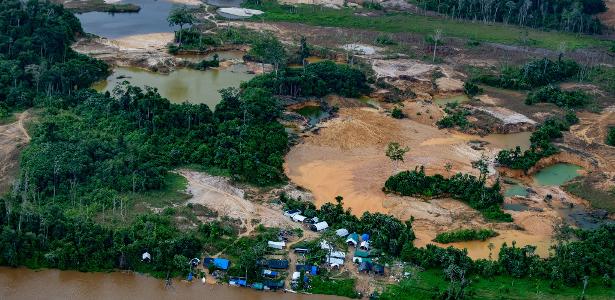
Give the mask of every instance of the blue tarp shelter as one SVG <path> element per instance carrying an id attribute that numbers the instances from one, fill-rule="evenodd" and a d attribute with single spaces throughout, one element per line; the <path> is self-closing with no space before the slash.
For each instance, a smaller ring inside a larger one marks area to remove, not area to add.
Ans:
<path id="1" fill-rule="evenodd" d="M 231 262 L 227 259 L 219 258 L 214 258 L 213 263 L 214 267 L 223 270 L 228 270 L 230 263 Z"/>
<path id="2" fill-rule="evenodd" d="M 369 241 L 369 234 L 365 233 L 361 235 L 362 242 L 363 241 Z"/>
<path id="3" fill-rule="evenodd" d="M 318 267 L 316 266 L 311 266 L 310 275 L 317 275 L 318 273 Z"/>

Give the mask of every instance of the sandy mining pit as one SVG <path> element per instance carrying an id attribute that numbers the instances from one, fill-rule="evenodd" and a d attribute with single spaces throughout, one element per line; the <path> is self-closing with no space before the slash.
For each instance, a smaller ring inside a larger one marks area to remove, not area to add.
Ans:
<path id="1" fill-rule="evenodd" d="M 317 133 L 305 135 L 301 143 L 292 148 L 286 158 L 285 171 L 292 182 L 312 192 L 315 204 L 319 206 L 334 199 L 338 195 L 344 196 L 344 205 L 359 215 L 366 211 L 389 213 L 401 219 L 415 218 L 413 225 L 417 236 L 416 245 L 423 246 L 431 242 L 438 232 L 462 228 L 494 228 L 500 235 L 486 241 L 475 241 L 449 244 L 461 248 L 467 248 L 472 258 L 488 258 L 490 253 L 496 258 L 501 244 L 505 242 L 510 246 L 514 240 L 518 246 L 537 245 L 536 253 L 546 256 L 552 243 L 553 228 L 565 217 L 557 210 L 569 203 L 576 205 L 587 205 L 586 201 L 570 196 L 558 187 L 535 187 L 532 194 L 522 200 L 533 209 L 522 211 L 506 211 L 513 215 L 514 223 L 493 223 L 485 222 L 479 212 L 459 201 L 451 199 L 436 199 L 428 201 L 420 199 L 384 194 L 381 189 L 387 178 L 395 172 L 424 165 L 428 173 L 452 174 L 456 172 L 477 173 L 471 166 L 471 162 L 479 159 L 483 153 L 492 158 L 500 148 L 497 144 L 488 144 L 485 150 L 474 150 L 467 143 L 477 137 L 437 129 L 426 120 L 401 119 L 397 121 L 376 108 L 341 108 L 338 117 L 323 123 Z M 404 162 L 395 167 L 385 155 L 385 149 L 389 142 L 398 142 L 411 148 Z M 406 100 L 406 110 L 421 108 Z M 551 204 L 544 201 L 547 194 L 556 196 Z M 452 171 L 448 173 L 444 168 L 446 163 L 452 163 Z M 489 251 L 490 242 L 495 247 Z"/>
<path id="2" fill-rule="evenodd" d="M 16 121 L 5 125 L 0 125 L 0 193 L 5 194 L 11 186 L 14 179 L 18 172 L 19 166 L 19 156 L 24 146 L 30 141 L 30 137 L 25 128 L 24 125 L 31 117 L 29 111 L 18 114 Z"/>

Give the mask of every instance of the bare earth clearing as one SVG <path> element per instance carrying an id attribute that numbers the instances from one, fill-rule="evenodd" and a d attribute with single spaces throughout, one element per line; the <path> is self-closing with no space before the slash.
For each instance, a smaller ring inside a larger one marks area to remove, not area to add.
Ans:
<path id="1" fill-rule="evenodd" d="M 30 137 L 23 124 L 28 121 L 31 116 L 28 110 L 24 112 L 19 114 L 16 122 L 0 126 L 0 193 L 4 194 L 10 187 L 14 178 L 18 171 L 19 163 L 19 155 L 24 146 L 30 141 Z"/>

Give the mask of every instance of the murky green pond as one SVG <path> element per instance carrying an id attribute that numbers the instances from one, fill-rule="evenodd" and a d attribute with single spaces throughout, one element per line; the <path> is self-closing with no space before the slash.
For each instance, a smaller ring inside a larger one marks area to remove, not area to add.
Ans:
<path id="1" fill-rule="evenodd" d="M 533 177 L 535 183 L 539 185 L 546 186 L 557 186 L 561 185 L 574 178 L 579 176 L 578 170 L 579 172 L 582 168 L 576 165 L 564 163 L 559 163 L 545 168 L 536 173 Z"/>
<path id="2" fill-rule="evenodd" d="M 179 69 L 168 74 L 157 73 L 138 68 L 130 67 L 121 67 L 115 68 L 110 76 L 105 80 L 94 84 L 93 88 L 100 92 L 110 91 L 121 82 L 127 81 L 134 85 L 142 87 L 149 86 L 157 88 L 162 97 L 164 97 L 175 103 L 181 103 L 185 102 L 196 103 L 206 103 L 212 110 L 221 100 L 218 90 L 229 87 L 238 87 L 242 81 L 248 81 L 255 75 L 246 73 L 245 65 L 238 64 L 224 70 L 211 69 L 203 71 L 188 69 Z"/>
<path id="3" fill-rule="evenodd" d="M 308 118 L 310 124 L 313 125 L 317 124 L 317 123 L 326 118 L 330 115 L 329 113 L 325 111 L 319 106 L 309 105 L 311 106 L 306 106 L 296 110 L 297 113 L 307 118 Z"/>
<path id="4" fill-rule="evenodd" d="M 504 196 L 507 197 L 520 196 L 525 197 L 529 195 L 529 194 L 526 187 L 520 184 L 515 184 L 507 187 L 504 192 Z"/>

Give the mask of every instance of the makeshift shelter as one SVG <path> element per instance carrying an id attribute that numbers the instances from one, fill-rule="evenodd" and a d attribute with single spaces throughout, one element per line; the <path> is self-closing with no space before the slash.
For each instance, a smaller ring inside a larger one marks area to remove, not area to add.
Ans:
<path id="1" fill-rule="evenodd" d="M 338 268 L 342 265 L 344 264 L 344 259 L 331 257 L 328 256 L 326 262 L 331 266 L 329 267 L 336 268 L 336 267 Z"/>
<path id="2" fill-rule="evenodd" d="M 309 265 L 297 264 L 296 267 L 296 271 L 300 272 L 303 271 L 309 272 L 309 271 L 311 267 Z"/>
<path id="3" fill-rule="evenodd" d="M 213 265 L 214 259 L 215 258 L 209 257 L 205 257 L 203 260 L 203 266 L 206 268 L 212 265 Z"/>
<path id="4" fill-rule="evenodd" d="M 370 256 L 369 252 L 368 251 L 360 250 L 356 250 L 354 254 L 354 257 L 366 258 Z"/>
<path id="5" fill-rule="evenodd" d="M 314 276 L 318 274 L 318 266 L 311 266 L 310 272 L 311 273 L 309 274 Z"/>
<path id="6" fill-rule="evenodd" d="M 293 272 L 292 276 L 292 280 L 295 281 L 299 279 L 301 275 L 300 274 L 302 273 L 298 272 Z"/>
<path id="7" fill-rule="evenodd" d="M 286 243 L 282 241 L 278 242 L 272 241 L 268 241 L 268 247 L 280 250 L 285 248 L 286 244 Z"/>
<path id="8" fill-rule="evenodd" d="M 360 263 L 359 268 L 359 272 L 363 272 L 367 273 L 372 270 L 372 266 L 371 262 L 367 261 L 368 260 L 364 260 Z"/>
<path id="9" fill-rule="evenodd" d="M 375 266 L 374 264 L 373 270 L 375 274 L 380 275 L 384 275 L 385 269 L 383 265 L 377 264 Z"/>
<path id="10" fill-rule="evenodd" d="M 228 7 L 230 8 L 221 8 L 217 11 L 219 15 L 225 18 L 235 20 L 240 19 L 244 19 L 263 14 L 264 12 L 259 10 L 240 8 L 232 7 Z"/>
<path id="11" fill-rule="evenodd" d="M 284 216 L 286 216 L 292 218 L 293 216 L 301 213 L 301 211 L 297 209 L 293 209 L 295 210 L 289 210 L 284 212 Z"/>
<path id="12" fill-rule="evenodd" d="M 363 240 L 365 241 L 361 241 L 359 249 L 367 251 L 371 248 L 370 247 L 369 241 Z"/>
<path id="13" fill-rule="evenodd" d="M 370 234 L 365 233 L 361 235 L 361 240 L 364 241 L 368 241 L 370 236 L 368 235 Z"/>
<path id="14" fill-rule="evenodd" d="M 231 277 L 229 280 L 229 285 L 233 286 L 237 286 L 246 287 L 247 285 L 247 281 L 245 278 L 239 277 Z"/>
<path id="15" fill-rule="evenodd" d="M 336 235 L 340 237 L 346 237 L 349 233 L 347 229 L 343 228 L 336 230 Z"/>
<path id="16" fill-rule="evenodd" d="M 288 269 L 289 263 L 287 260 L 277 260 L 273 259 L 275 260 L 268 260 L 267 262 L 267 266 L 272 269 Z"/>
<path id="17" fill-rule="evenodd" d="M 314 224 L 311 225 L 310 228 L 312 231 L 319 232 L 324 230 L 328 228 L 329 226 L 327 222 L 326 221 L 322 221 L 324 222 L 321 222 Z"/>
<path id="18" fill-rule="evenodd" d="M 198 266 L 200 263 L 200 259 L 196 258 L 193 258 L 190 262 L 191 266 L 194 267 Z"/>
<path id="19" fill-rule="evenodd" d="M 294 252 L 300 254 L 308 253 L 309 251 L 309 249 L 307 248 L 296 248 L 295 247 Z"/>
<path id="20" fill-rule="evenodd" d="M 332 251 L 327 255 L 331 257 L 344 259 L 346 257 L 346 253 L 341 251 Z"/>
<path id="21" fill-rule="evenodd" d="M 320 248 L 323 250 L 328 250 L 332 249 L 332 248 L 327 241 L 323 240 L 320 243 Z"/>
<path id="22" fill-rule="evenodd" d="M 359 237 L 357 233 L 353 233 L 347 236 L 346 243 L 350 246 L 356 247 L 358 245 L 359 241 Z"/>
<path id="23" fill-rule="evenodd" d="M 292 218 L 293 221 L 302 223 L 303 222 L 307 219 L 305 216 L 299 214 L 295 214 Z"/>
<path id="24" fill-rule="evenodd" d="M 278 276 L 279 272 L 266 269 L 264 270 L 263 271 L 263 276 L 273 278 L 277 276 Z"/>
<path id="25" fill-rule="evenodd" d="M 144 252 L 142 255 L 142 261 L 147 263 L 151 261 L 151 254 L 147 252 Z"/>
<path id="26" fill-rule="evenodd" d="M 282 289 L 284 286 L 284 281 L 266 281 L 264 284 L 264 286 L 268 288 L 273 290 Z"/>
<path id="27" fill-rule="evenodd" d="M 256 282 L 258 283 L 253 283 L 251 286 L 252 289 L 259 290 L 263 290 L 264 286 L 263 283 L 260 283 Z"/>
<path id="28" fill-rule="evenodd" d="M 213 260 L 213 264 L 215 268 L 223 270 L 228 270 L 228 269 L 230 265 L 230 261 L 226 259 L 220 258 L 214 258 Z"/>

